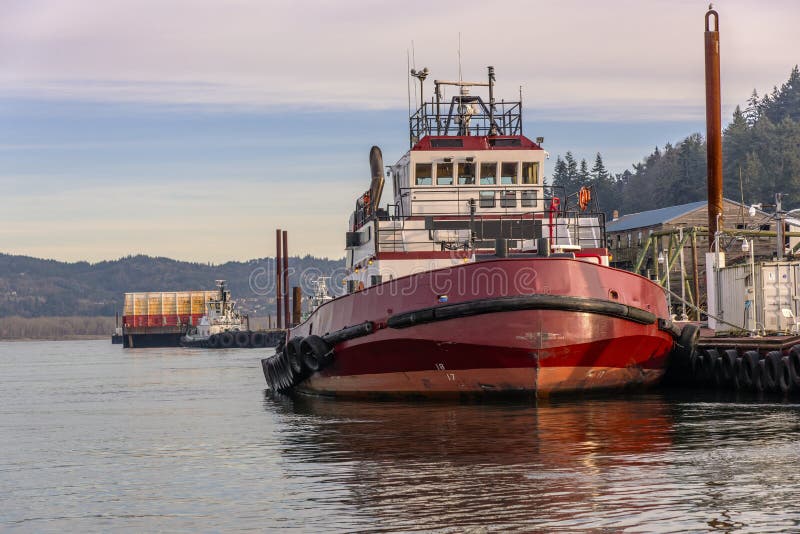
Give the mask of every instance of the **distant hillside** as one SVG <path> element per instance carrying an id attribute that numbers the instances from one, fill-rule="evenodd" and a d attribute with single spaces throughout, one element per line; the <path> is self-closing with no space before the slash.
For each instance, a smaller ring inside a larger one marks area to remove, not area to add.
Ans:
<path id="1" fill-rule="evenodd" d="M 169 291 L 214 289 L 217 278 L 227 280 L 228 285 L 243 312 L 261 316 L 274 313 L 274 257 L 214 265 L 178 261 L 166 258 L 139 255 L 91 264 L 86 262 L 69 263 L 0 253 L 0 317 L 16 316 L 27 317 L 58 316 L 111 316 L 122 309 L 123 293 L 135 291 Z M 306 293 L 310 292 L 309 281 L 317 276 L 334 274 L 344 268 L 344 260 L 331 260 L 306 256 L 289 258 L 290 286 L 301 284 Z"/>

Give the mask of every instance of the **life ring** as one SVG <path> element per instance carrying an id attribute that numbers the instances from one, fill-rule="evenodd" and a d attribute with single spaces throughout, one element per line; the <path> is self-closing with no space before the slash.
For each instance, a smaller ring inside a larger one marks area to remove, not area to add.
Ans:
<path id="1" fill-rule="evenodd" d="M 235 343 L 238 348 L 248 348 L 250 345 L 250 337 L 249 332 L 240 331 L 235 334 Z"/>
<path id="2" fill-rule="evenodd" d="M 234 342 L 234 337 L 232 333 L 228 332 L 223 332 L 219 337 L 220 342 L 220 346 L 224 348 L 229 348 L 233 346 Z"/>
<path id="3" fill-rule="evenodd" d="M 578 204 L 581 210 L 584 211 L 587 209 L 591 200 L 591 193 L 590 189 L 584 186 L 579 190 L 578 197 Z"/>

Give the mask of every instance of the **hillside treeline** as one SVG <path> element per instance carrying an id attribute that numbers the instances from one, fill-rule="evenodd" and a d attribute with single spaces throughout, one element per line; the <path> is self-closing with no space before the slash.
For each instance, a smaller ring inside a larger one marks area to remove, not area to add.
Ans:
<path id="1" fill-rule="evenodd" d="M 274 258 L 265 258 L 242 262 L 229 262 L 219 265 L 178 261 L 167 258 L 140 255 L 96 263 L 78 262 L 71 263 L 5 254 L 0 254 L 0 317 L 16 316 L 27 317 L 58 316 L 113 316 L 122 310 L 124 292 L 144 291 L 214 290 L 217 278 L 226 280 L 233 297 L 238 300 L 244 312 L 264 316 L 274 312 Z M 301 285 L 310 293 L 308 278 L 331 273 L 343 267 L 344 261 L 307 256 L 289 258 L 290 285 Z"/>
<path id="2" fill-rule="evenodd" d="M 730 122 L 723 132 L 723 189 L 725 197 L 750 204 L 774 202 L 774 193 L 784 193 L 785 209 L 800 207 L 800 70 L 795 66 L 786 82 L 761 97 L 754 91 L 744 106 L 737 106 Z M 551 182 L 572 192 L 585 185 L 594 187 L 599 208 L 608 215 L 616 209 L 625 214 L 702 200 L 706 197 L 706 143 L 701 133 L 694 133 L 677 143 L 655 148 L 653 152 L 624 172 L 612 175 L 604 167 L 602 156 L 598 153 L 591 168 L 586 160 L 576 161 L 571 152 L 557 157 Z"/>
<path id="3" fill-rule="evenodd" d="M 46 317 L 28 318 L 16 316 L 0 318 L 0 340 L 37 339 L 65 339 L 100 336 L 110 336 L 115 326 L 113 317 Z"/>

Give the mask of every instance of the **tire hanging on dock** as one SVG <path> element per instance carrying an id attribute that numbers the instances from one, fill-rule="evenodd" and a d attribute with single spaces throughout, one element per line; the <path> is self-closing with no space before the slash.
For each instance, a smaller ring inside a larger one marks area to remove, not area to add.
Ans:
<path id="1" fill-rule="evenodd" d="M 740 371 L 739 375 L 740 389 L 744 391 L 759 391 L 763 390 L 763 382 L 761 376 L 761 369 L 759 364 L 760 356 L 756 350 L 745 351 L 741 358 Z"/>
<path id="2" fill-rule="evenodd" d="M 736 361 L 738 357 L 738 352 L 734 349 L 726 349 L 720 357 L 723 370 L 723 374 L 725 378 L 725 384 L 735 389 L 737 384 L 736 375 Z"/>
<path id="3" fill-rule="evenodd" d="M 719 388 L 725 386 L 725 379 L 723 366 L 721 357 L 716 349 L 706 349 L 706 361 L 708 362 L 709 376 L 709 381 Z"/>
<path id="4" fill-rule="evenodd" d="M 782 366 L 780 374 L 778 378 L 778 391 L 784 395 L 789 393 L 793 388 L 793 380 L 791 374 L 789 357 L 784 355 L 781 359 Z"/>
<path id="5" fill-rule="evenodd" d="M 792 381 L 792 385 L 793 389 L 800 389 L 800 345 L 795 345 L 790 350 L 788 356 L 788 365 L 789 371 Z"/>
<path id="6" fill-rule="evenodd" d="M 771 351 L 764 357 L 764 365 L 763 386 L 766 391 L 775 392 L 779 391 L 779 383 L 783 370 L 783 366 L 782 355 L 780 351 Z"/>
<path id="7" fill-rule="evenodd" d="M 670 354 L 665 378 L 665 382 L 683 384 L 692 382 L 694 377 L 694 369 L 697 343 L 699 336 L 700 328 L 695 325 L 689 324 L 684 326 L 674 344 L 673 349 Z"/>

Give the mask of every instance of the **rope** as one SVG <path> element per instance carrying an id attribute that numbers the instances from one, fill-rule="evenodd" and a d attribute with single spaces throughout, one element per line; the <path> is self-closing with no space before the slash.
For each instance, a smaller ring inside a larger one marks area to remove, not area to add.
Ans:
<path id="1" fill-rule="evenodd" d="M 680 296 L 670 290 L 665 288 L 673 297 L 677 299 L 681 302 L 700 314 L 704 314 L 718 322 L 725 324 L 734 328 L 737 330 L 742 330 L 747 331 L 751 333 L 757 334 L 757 331 L 753 330 L 748 330 L 744 329 L 739 325 L 734 324 L 726 321 L 716 316 L 711 314 L 704 310 L 687 301 Z"/>

